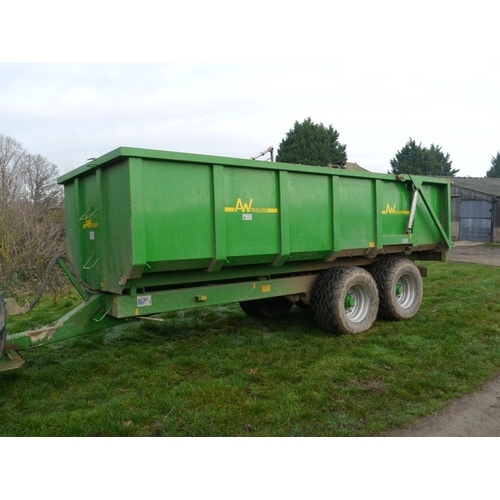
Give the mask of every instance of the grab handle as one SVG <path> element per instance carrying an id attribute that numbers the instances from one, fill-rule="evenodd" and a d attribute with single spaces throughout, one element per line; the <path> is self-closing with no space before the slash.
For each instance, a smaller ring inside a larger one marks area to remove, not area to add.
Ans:
<path id="1" fill-rule="evenodd" d="M 91 213 L 90 213 L 92 210 L 92 206 L 88 211 L 83 214 L 79 219 L 81 221 L 85 221 L 90 219 L 97 213 L 98 209 L 96 209 Z"/>

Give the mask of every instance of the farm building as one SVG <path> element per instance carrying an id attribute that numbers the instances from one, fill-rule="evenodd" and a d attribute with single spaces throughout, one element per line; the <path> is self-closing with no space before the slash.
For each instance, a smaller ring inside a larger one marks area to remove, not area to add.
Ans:
<path id="1" fill-rule="evenodd" d="M 491 242 L 500 242 L 500 178 L 453 178 L 451 188 L 452 222 L 452 240 Z"/>

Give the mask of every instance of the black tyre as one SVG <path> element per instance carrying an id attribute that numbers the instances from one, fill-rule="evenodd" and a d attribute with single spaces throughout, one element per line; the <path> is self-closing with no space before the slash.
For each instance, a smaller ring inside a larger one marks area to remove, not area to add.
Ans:
<path id="1" fill-rule="evenodd" d="M 366 270 L 356 267 L 333 268 L 320 275 L 314 286 L 312 296 L 312 307 L 315 319 L 320 327 L 329 334 L 339 334 L 343 333 L 352 334 L 360 333 L 371 328 L 377 316 L 379 301 L 377 286 L 372 276 Z"/>
<path id="2" fill-rule="evenodd" d="M 411 260 L 400 258 L 394 258 L 381 261 L 373 266 L 370 270 L 377 284 L 380 299 L 379 316 L 383 318 L 397 321 L 411 318 L 416 315 L 420 308 L 423 296 L 423 284 L 420 272 L 415 264 Z"/>
<path id="3" fill-rule="evenodd" d="M 239 303 L 241 308 L 247 315 L 267 319 L 275 319 L 283 317 L 287 315 L 293 305 L 293 303 L 283 297 L 275 297 L 277 298 L 264 299 L 260 299 L 249 301 L 244 301 Z"/>
<path id="4" fill-rule="evenodd" d="M 254 317 L 258 317 L 256 304 L 256 300 L 252 301 L 245 301 L 239 302 L 239 304 L 242 310 L 248 315 Z"/>
<path id="5" fill-rule="evenodd" d="M 299 301 L 295 303 L 296 306 L 302 309 L 311 310 L 311 305 L 309 303 L 305 303 L 301 301 Z"/>
<path id="6" fill-rule="evenodd" d="M 6 342 L 6 310 L 5 303 L 3 299 L 2 295 L 0 295 L 0 359 L 3 355 Z"/>

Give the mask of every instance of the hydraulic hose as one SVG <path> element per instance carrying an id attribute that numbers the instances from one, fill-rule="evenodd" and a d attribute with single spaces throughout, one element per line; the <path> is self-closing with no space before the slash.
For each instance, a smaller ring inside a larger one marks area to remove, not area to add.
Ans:
<path id="1" fill-rule="evenodd" d="M 100 291 L 91 287 L 81 280 L 75 270 L 71 262 L 65 255 L 57 255 L 52 258 L 47 267 L 40 291 L 38 295 L 35 299 L 30 305 L 28 312 L 34 308 L 41 298 L 44 292 L 51 272 L 53 268 L 59 260 L 63 260 L 67 265 L 70 271 L 74 276 L 78 282 L 87 292 L 92 293 L 100 293 Z"/>
<path id="2" fill-rule="evenodd" d="M 61 255 L 57 255 L 52 258 L 49 263 L 46 269 L 45 275 L 41 285 L 40 291 L 38 295 L 35 299 L 30 305 L 28 312 L 34 308 L 41 298 L 45 290 L 49 277 L 50 273 L 57 262 L 60 258 L 65 257 Z"/>

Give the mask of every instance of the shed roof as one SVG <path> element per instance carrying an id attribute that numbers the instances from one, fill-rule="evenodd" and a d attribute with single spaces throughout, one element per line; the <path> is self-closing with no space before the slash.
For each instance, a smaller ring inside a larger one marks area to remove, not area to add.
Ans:
<path id="1" fill-rule="evenodd" d="M 365 169 L 355 162 L 344 161 L 344 162 L 337 163 L 331 164 L 328 165 L 329 168 L 336 168 L 350 170 L 356 171 L 369 172 L 369 170 Z"/>
<path id="2" fill-rule="evenodd" d="M 482 193 L 500 197 L 500 178 L 474 178 L 466 177 L 468 178 L 453 177 L 452 180 L 453 185 L 467 189 L 480 192 Z"/>

